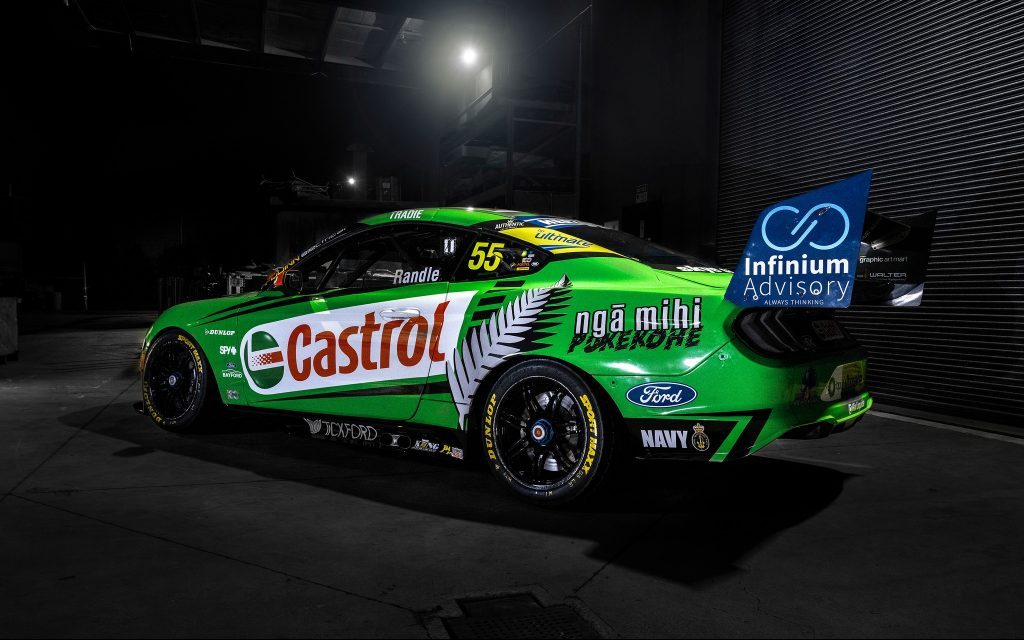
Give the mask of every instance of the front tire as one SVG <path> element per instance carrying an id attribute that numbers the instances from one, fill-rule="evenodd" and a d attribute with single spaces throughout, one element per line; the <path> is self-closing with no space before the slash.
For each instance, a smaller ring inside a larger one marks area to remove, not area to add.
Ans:
<path id="1" fill-rule="evenodd" d="M 173 330 L 159 335 L 149 347 L 143 372 L 143 403 L 146 414 L 160 426 L 171 431 L 180 432 L 195 430 L 201 427 L 212 410 L 208 396 L 217 394 L 210 392 L 213 385 L 208 364 L 193 339 L 181 331 Z"/>
<path id="2" fill-rule="evenodd" d="M 607 472 L 612 460 L 613 428 L 601 409 L 597 394 L 589 383 L 565 365 L 547 361 L 520 363 L 505 371 L 490 390 L 483 403 L 480 424 L 485 458 L 494 475 L 520 496 L 541 504 L 563 504 L 593 493 Z"/>

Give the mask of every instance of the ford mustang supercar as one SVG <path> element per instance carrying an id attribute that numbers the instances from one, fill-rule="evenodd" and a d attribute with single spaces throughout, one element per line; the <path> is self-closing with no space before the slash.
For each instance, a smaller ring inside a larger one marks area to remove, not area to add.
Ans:
<path id="1" fill-rule="evenodd" d="M 143 351 L 143 410 L 159 425 L 171 430 L 200 429 L 219 408 L 281 412 L 316 438 L 460 459 L 475 451 L 512 490 L 539 502 L 562 503 L 590 492 L 619 456 L 722 462 L 749 455 L 780 437 L 819 437 L 848 428 L 872 406 L 865 385 L 865 354 L 828 311 L 741 309 L 723 298 L 731 273 L 630 235 L 580 221 L 506 211 L 441 208 L 380 213 L 328 236 L 277 270 L 260 291 L 182 304 L 163 312 L 146 336 Z"/>

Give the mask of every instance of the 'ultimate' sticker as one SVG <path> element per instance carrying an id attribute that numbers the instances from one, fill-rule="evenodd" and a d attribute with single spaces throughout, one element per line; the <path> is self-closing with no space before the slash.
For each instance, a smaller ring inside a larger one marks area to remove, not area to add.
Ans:
<path id="1" fill-rule="evenodd" d="M 556 254 L 577 253 L 603 253 L 613 255 L 620 255 L 610 250 L 558 229 L 530 227 L 530 226 L 504 230 L 500 233 L 529 243 Z"/>

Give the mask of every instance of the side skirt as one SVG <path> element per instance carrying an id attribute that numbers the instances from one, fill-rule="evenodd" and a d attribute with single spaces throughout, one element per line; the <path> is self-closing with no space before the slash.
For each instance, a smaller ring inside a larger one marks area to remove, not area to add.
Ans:
<path id="1" fill-rule="evenodd" d="M 465 459 L 466 445 L 466 432 L 458 429 L 441 427 L 404 421 L 393 421 L 376 419 L 350 418 L 334 415 L 262 409 L 247 407 L 229 407 L 230 411 L 240 414 L 255 414 L 279 420 L 290 431 L 303 433 L 314 439 L 385 450 L 452 459 L 461 461 Z"/>

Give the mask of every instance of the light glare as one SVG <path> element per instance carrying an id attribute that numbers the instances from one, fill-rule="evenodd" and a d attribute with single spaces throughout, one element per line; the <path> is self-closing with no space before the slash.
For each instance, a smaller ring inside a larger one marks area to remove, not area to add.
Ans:
<path id="1" fill-rule="evenodd" d="M 475 65 L 478 59 L 478 53 L 474 47 L 464 47 L 460 57 L 463 64 L 468 67 L 471 67 Z"/>

